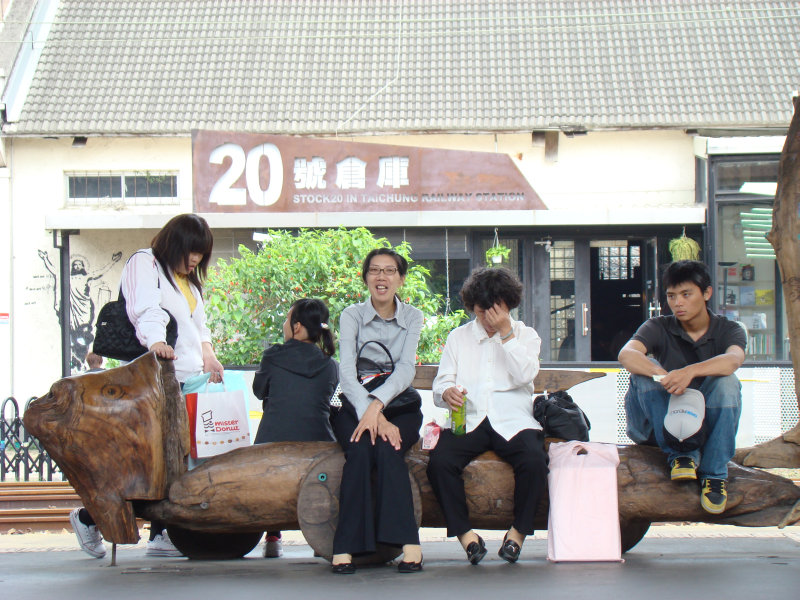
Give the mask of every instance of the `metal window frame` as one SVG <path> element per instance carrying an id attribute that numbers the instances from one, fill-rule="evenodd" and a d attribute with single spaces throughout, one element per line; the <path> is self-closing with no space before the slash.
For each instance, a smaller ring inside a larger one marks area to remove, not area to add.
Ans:
<path id="1" fill-rule="evenodd" d="M 148 206 L 167 205 L 179 205 L 178 172 L 172 171 L 65 171 L 65 205 L 69 207 L 100 207 L 122 203 L 126 206 L 133 206 L 144 205 Z M 125 178 L 130 177 L 143 177 L 141 176 L 170 177 L 174 182 L 174 196 L 140 196 L 129 194 L 126 189 Z M 71 195 L 72 182 L 73 178 L 89 178 L 93 177 L 115 179 L 119 179 L 120 196 L 79 197 Z"/>

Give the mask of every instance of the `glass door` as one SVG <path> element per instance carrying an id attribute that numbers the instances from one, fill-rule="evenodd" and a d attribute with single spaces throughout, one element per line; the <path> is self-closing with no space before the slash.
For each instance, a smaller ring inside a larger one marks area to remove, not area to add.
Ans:
<path id="1" fill-rule="evenodd" d="M 550 360 L 562 362 L 576 360 L 577 353 L 575 296 L 575 243 L 570 240 L 557 240 L 551 244 L 549 259 L 550 289 L 549 306 L 550 349 L 549 347 Z"/>
<path id="2" fill-rule="evenodd" d="M 658 299 L 656 238 L 646 239 L 554 240 L 550 246 L 547 266 L 549 275 L 549 339 L 539 329 L 549 355 L 546 359 L 545 347 L 541 355 L 545 361 L 569 362 L 616 361 L 619 351 L 649 314 L 658 314 Z M 538 285 L 547 279 L 540 276 L 541 268 L 535 277 Z M 534 253 L 535 268 L 541 264 Z"/>
<path id="3" fill-rule="evenodd" d="M 780 276 L 773 248 L 764 235 L 772 228 L 772 205 L 765 203 L 736 203 L 718 203 L 718 223 L 717 288 L 713 293 L 711 305 L 715 311 L 739 323 L 747 333 L 746 359 L 750 361 L 771 361 L 784 359 L 787 355 L 788 338 L 784 332 L 785 317 Z"/>
<path id="4" fill-rule="evenodd" d="M 550 329 L 549 344 L 550 360 L 562 362 L 574 361 L 587 362 L 591 360 L 591 341 L 592 337 L 590 300 L 588 252 L 589 244 L 587 240 L 554 240 L 549 248 L 549 281 L 550 285 L 549 306 L 549 323 Z"/>

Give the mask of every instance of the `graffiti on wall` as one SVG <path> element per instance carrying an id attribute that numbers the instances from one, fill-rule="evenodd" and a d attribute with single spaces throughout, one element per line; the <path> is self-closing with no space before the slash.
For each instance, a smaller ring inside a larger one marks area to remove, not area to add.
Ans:
<path id="1" fill-rule="evenodd" d="M 88 261 L 83 255 L 72 255 L 70 263 L 70 368 L 72 373 L 78 373 L 86 368 L 85 361 L 94 340 L 93 330 L 97 306 L 103 305 L 111 299 L 111 290 L 101 279 L 122 257 L 122 252 L 115 252 L 108 263 L 99 268 L 92 270 Z M 53 305 L 56 315 L 60 315 L 60 297 L 56 283 L 58 272 L 47 251 L 39 250 L 38 254 L 53 280 Z"/>

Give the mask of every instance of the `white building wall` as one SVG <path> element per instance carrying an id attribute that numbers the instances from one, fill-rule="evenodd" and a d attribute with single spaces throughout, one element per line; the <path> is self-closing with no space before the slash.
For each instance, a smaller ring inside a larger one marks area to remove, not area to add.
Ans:
<path id="1" fill-rule="evenodd" d="M 191 211 L 191 144 L 189 139 L 161 138 L 131 139 L 92 138 L 85 147 L 72 147 L 72 138 L 52 139 L 20 138 L 11 141 L 9 147 L 11 181 L 9 199 L 11 226 L 9 240 L 11 256 L 4 259 L 1 273 L 8 270 L 13 272 L 10 304 L 10 377 L 0 380 L 3 396 L 13 396 L 21 401 L 46 393 L 50 385 L 61 376 L 61 340 L 57 310 L 60 300 L 57 279 L 50 271 L 58 273 L 59 253 L 53 246 L 52 232 L 45 227 L 46 216 L 59 212 L 75 213 L 81 234 L 70 238 L 72 258 L 84 257 L 90 275 L 108 263 L 114 252 L 121 251 L 126 258 L 135 248 L 148 245 L 153 231 L 143 236 L 134 232 L 92 231 L 93 211 L 64 208 L 66 197 L 66 171 L 178 171 L 179 207 L 141 207 L 107 211 L 116 223 L 139 222 L 157 228 L 174 214 Z M 101 277 L 88 283 L 90 297 L 95 304 L 107 295 L 107 289 L 115 293 L 121 271 L 121 262 Z M 0 323 L 0 342 L 6 342 Z M 85 278 L 77 277 L 75 284 L 85 283 Z"/>
<path id="2" fill-rule="evenodd" d="M 534 145 L 531 134 L 465 135 L 425 135 L 394 137 L 390 136 L 347 139 L 355 141 L 452 149 L 507 153 L 512 157 L 549 209 L 559 210 L 620 208 L 689 207 L 695 205 L 695 189 L 694 138 L 679 131 L 627 131 L 623 132 L 594 132 L 570 138 L 559 134 L 557 161 L 546 161 L 543 145 Z"/>
<path id="3" fill-rule="evenodd" d="M 43 394 L 61 376 L 61 348 L 57 307 L 60 300 L 56 278 L 47 269 L 45 255 L 58 272 L 58 254 L 48 227 L 80 229 L 81 233 L 70 238 L 72 258 L 84 257 L 88 276 L 102 269 L 118 251 L 124 257 L 96 280 L 77 275 L 73 287 L 86 291 L 96 311 L 109 296 L 115 296 L 124 259 L 134 250 L 147 245 L 155 231 L 172 215 L 192 210 L 192 162 L 190 138 L 148 138 L 90 138 L 84 147 L 72 147 L 72 139 L 15 138 L 9 144 L 11 183 L 7 201 L 4 197 L 0 179 L 0 210 L 9 212 L 10 233 L 6 245 L 13 256 L 3 256 L 0 277 L 13 280 L 6 301 L 11 316 L 9 325 L 0 324 L 0 351 L 9 354 L 9 377 L 0 377 L 0 393 L 22 399 Z M 355 141 L 509 153 L 551 211 L 542 211 L 539 217 L 567 225 L 578 215 L 597 214 L 599 224 L 624 214 L 629 218 L 635 208 L 648 217 L 646 222 L 656 222 L 672 208 L 695 208 L 693 139 L 680 132 L 653 131 L 645 132 L 601 132 L 570 138 L 560 135 L 556 162 L 545 161 L 544 148 L 533 144 L 531 134 L 432 135 L 347 138 Z M 67 171 L 105 172 L 177 171 L 180 206 L 122 208 L 101 210 L 65 208 Z M 458 224 L 493 225 L 502 215 L 485 212 L 466 216 L 443 212 L 424 216 L 393 213 L 387 224 L 394 226 Z M 302 224 L 294 214 L 279 218 L 263 213 L 235 221 L 224 215 L 207 215 L 213 228 L 287 226 Z M 327 224 L 378 225 L 373 216 L 358 213 L 337 215 Z M 4 293 L 0 291 L 0 314 L 3 310 Z"/>
<path id="4" fill-rule="evenodd" d="M 10 171 L 8 167 L 0 168 L 0 395 L 0 402 L 11 395 L 12 365 L 12 327 L 11 323 L 13 287 L 12 234 L 13 227 L 9 195 L 10 191 Z"/>

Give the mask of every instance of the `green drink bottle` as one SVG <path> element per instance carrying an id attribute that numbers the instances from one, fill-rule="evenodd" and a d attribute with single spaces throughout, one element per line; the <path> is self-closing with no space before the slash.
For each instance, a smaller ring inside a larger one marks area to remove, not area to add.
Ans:
<path id="1" fill-rule="evenodd" d="M 467 395 L 462 396 L 463 404 L 457 409 L 451 411 L 451 430 L 454 435 L 461 436 L 466 434 L 466 413 Z M 459 390 L 462 390 L 461 386 L 457 386 Z"/>

